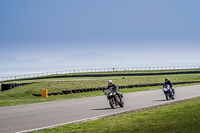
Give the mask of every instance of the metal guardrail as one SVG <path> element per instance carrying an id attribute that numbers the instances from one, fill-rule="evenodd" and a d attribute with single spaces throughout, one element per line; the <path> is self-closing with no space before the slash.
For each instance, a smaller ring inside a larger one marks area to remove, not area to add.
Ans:
<path id="1" fill-rule="evenodd" d="M 200 73 L 200 70 L 196 69 L 195 71 L 193 68 L 193 71 L 183 71 L 167 72 L 160 72 L 146 73 L 144 72 L 140 73 L 134 72 L 136 73 L 117 73 L 111 74 L 113 73 L 103 74 L 85 74 L 87 73 L 83 74 L 78 74 L 68 75 L 69 74 L 62 75 L 53 75 L 41 77 L 35 77 L 24 79 L 21 80 L 28 80 L 41 79 L 56 78 L 62 78 L 77 77 L 101 77 L 116 76 L 123 76 L 123 78 L 125 78 L 124 76 L 144 76 L 159 75 L 166 75 L 181 74 L 195 74 Z M 21 79 L 17 79 L 18 81 Z"/>
<path id="2" fill-rule="evenodd" d="M 33 74 L 21 75 L 14 76 L 2 77 L 1 76 L 0 81 L 15 80 L 15 79 L 30 78 L 45 76 L 53 75 L 64 74 L 81 73 L 98 72 L 104 72 L 121 71 L 139 71 L 144 70 L 142 71 L 159 70 L 170 70 L 187 69 L 200 69 L 200 65 L 197 65 L 193 66 L 166 66 L 150 67 L 132 67 L 116 68 L 109 68 L 93 69 L 86 69 L 70 70 L 57 71 L 51 72 L 37 73 Z"/>

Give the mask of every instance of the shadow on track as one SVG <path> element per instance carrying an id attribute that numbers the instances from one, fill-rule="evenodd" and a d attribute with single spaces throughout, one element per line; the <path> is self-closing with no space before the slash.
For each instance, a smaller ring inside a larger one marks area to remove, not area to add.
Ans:
<path id="1" fill-rule="evenodd" d="M 113 108 L 100 108 L 98 109 L 91 109 L 94 110 L 109 110 Z"/>
<path id="2" fill-rule="evenodd" d="M 168 101 L 165 99 L 161 100 L 154 100 L 154 102 L 159 101 Z"/>

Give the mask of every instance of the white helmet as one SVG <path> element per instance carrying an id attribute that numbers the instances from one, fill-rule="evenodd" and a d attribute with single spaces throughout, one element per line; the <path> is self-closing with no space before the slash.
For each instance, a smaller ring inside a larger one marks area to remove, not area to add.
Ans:
<path id="1" fill-rule="evenodd" d="M 112 83 L 112 80 L 108 80 L 108 84 Z"/>

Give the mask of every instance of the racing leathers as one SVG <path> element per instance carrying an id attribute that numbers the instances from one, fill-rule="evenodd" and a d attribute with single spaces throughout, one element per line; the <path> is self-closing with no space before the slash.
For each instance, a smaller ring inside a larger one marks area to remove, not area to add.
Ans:
<path id="1" fill-rule="evenodd" d="M 106 89 L 107 91 L 107 89 L 111 89 L 114 90 L 119 97 L 120 99 L 120 101 L 123 96 L 120 91 L 117 91 L 118 87 L 118 86 L 115 85 L 117 84 L 111 84 L 113 85 L 109 85 Z"/>

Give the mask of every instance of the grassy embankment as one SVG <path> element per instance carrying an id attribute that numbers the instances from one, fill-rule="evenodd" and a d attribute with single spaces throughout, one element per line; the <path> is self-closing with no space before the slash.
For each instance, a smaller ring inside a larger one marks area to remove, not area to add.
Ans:
<path id="1" fill-rule="evenodd" d="M 185 100 L 178 103 L 165 106 L 156 107 L 152 109 L 142 110 L 144 111 L 139 111 L 135 113 L 130 113 L 118 115 L 91 121 L 89 121 L 82 123 L 69 124 L 67 125 L 57 127 L 50 129 L 46 129 L 38 131 L 33 132 L 36 133 L 96 133 L 151 133 L 199 133 L 200 131 L 200 98 L 195 98 L 193 99 Z"/>
<path id="2" fill-rule="evenodd" d="M 165 78 L 169 77 L 172 82 L 194 81 L 200 80 L 200 74 L 179 74 L 175 75 L 166 75 L 144 76 L 127 76 L 123 80 L 121 76 L 101 77 L 80 77 L 60 78 L 56 78 L 32 80 L 28 80 L 12 81 L 12 83 L 15 82 L 25 82 L 44 81 L 42 82 L 36 83 L 23 86 L 17 87 L 13 89 L 1 92 L 0 93 L 1 100 L 0 101 L 0 107 L 9 106 L 28 104 L 43 102 L 52 101 L 65 100 L 75 98 L 91 97 L 104 95 L 104 93 L 100 91 L 91 92 L 74 94 L 62 95 L 54 95 L 47 97 L 49 98 L 43 98 L 34 96 L 31 94 L 39 94 L 41 93 L 41 89 L 48 89 L 49 94 L 50 93 L 57 92 L 65 90 L 74 89 L 90 88 L 99 87 L 103 87 L 107 86 L 107 80 L 112 79 L 114 83 L 120 86 L 125 85 L 141 84 L 154 83 L 163 83 Z M 157 86 L 153 87 L 152 85 L 152 87 L 130 88 L 120 90 L 124 93 L 149 90 L 157 89 L 161 89 L 161 86 Z M 185 71 L 183 70 L 172 70 L 175 71 Z M 122 72 L 111 72 L 114 73 L 124 73 Z M 158 72 L 158 71 L 147 71 L 150 72 Z M 128 74 L 128 71 L 123 72 Z M 134 73 L 130 71 L 129 73 Z M 159 72 L 163 72 L 164 71 L 160 71 Z M 136 71 L 139 72 L 141 71 Z M 11 82 L 6 82 L 9 83 Z"/>

